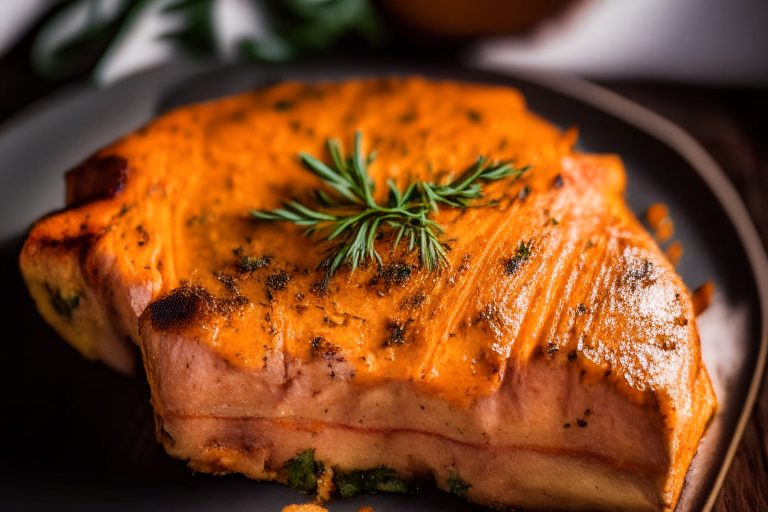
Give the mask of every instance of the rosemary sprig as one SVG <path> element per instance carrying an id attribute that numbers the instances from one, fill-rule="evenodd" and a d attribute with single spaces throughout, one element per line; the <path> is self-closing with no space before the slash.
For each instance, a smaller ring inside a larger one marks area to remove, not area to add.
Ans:
<path id="1" fill-rule="evenodd" d="M 471 207 L 470 201 L 481 198 L 483 183 L 510 177 L 517 181 L 530 167 L 517 168 L 510 162 L 491 163 L 481 156 L 467 171 L 444 185 L 417 180 L 401 192 L 392 178 L 387 181 L 389 192 L 387 203 L 380 205 L 374 199 L 375 184 L 368 174 L 368 166 L 375 158 L 375 153 L 365 156 L 362 150 L 362 133 L 356 131 L 353 154 L 344 158 L 339 141 L 329 138 L 328 147 L 332 162 L 331 166 L 306 153 L 300 153 L 300 158 L 307 168 L 321 179 L 334 193 L 329 194 L 321 190 L 315 190 L 316 200 L 324 209 L 314 210 L 294 200 L 284 203 L 282 208 L 271 211 L 252 210 L 251 215 L 264 220 L 289 221 L 297 225 L 306 227 L 305 234 L 309 236 L 316 232 L 322 232 L 328 241 L 339 240 L 319 268 L 326 269 L 326 281 L 343 265 L 349 265 L 353 271 L 367 259 L 382 264 L 382 260 L 375 248 L 376 235 L 382 230 L 387 229 L 395 233 L 394 251 L 402 240 L 408 242 L 408 251 L 418 250 L 421 265 L 431 271 L 446 263 L 448 246 L 440 240 L 443 228 L 428 216 L 439 211 L 439 204 L 460 208 Z"/>

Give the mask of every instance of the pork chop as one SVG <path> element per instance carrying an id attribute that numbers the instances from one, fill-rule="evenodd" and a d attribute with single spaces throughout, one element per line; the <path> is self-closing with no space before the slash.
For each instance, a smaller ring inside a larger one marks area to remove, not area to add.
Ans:
<path id="1" fill-rule="evenodd" d="M 134 344 L 139 344 L 151 388 L 158 438 L 171 456 L 186 460 L 194 470 L 282 481 L 308 492 L 334 487 L 343 495 L 379 490 L 406 492 L 410 481 L 426 480 L 475 502 L 498 507 L 668 511 L 674 509 L 688 466 L 717 404 L 703 363 L 690 295 L 679 276 L 624 202 L 625 174 L 618 156 L 581 154 L 573 149 L 575 131 L 563 132 L 526 110 L 523 96 L 510 88 L 394 78 L 313 84 L 284 83 L 238 96 L 176 110 L 108 147 L 67 175 L 68 208 L 38 221 L 21 254 L 21 269 L 42 316 L 81 353 L 124 372 L 133 369 Z M 273 209 L 293 197 L 309 205 L 321 182 L 300 164 L 299 151 L 329 161 L 325 140 L 339 137 L 348 148 L 357 129 L 378 156 L 369 169 L 383 199 L 389 177 L 402 186 L 415 179 L 438 182 L 469 167 L 480 156 L 532 166 L 522 179 L 487 183 L 481 204 L 470 209 L 442 208 L 435 217 L 450 248 L 447 265 L 434 273 L 420 267 L 417 256 L 386 233 L 374 242 L 384 262 L 340 270 L 326 283 L 321 264 L 330 245 L 291 224 L 257 221 L 248 211 Z"/>

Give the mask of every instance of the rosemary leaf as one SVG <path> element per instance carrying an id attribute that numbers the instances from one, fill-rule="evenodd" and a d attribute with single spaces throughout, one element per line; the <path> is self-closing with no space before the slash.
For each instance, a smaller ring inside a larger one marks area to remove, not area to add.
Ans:
<path id="1" fill-rule="evenodd" d="M 418 250 L 421 266 L 432 272 L 446 264 L 449 247 L 439 239 L 444 232 L 441 226 L 427 215 L 439 212 L 439 203 L 456 208 L 472 207 L 470 201 L 482 198 L 482 184 L 510 177 L 517 181 L 530 167 L 518 169 L 510 162 L 490 163 L 482 156 L 464 173 L 445 184 L 418 181 L 411 184 L 402 192 L 393 179 L 387 180 L 388 198 L 386 204 L 378 204 L 374 198 L 375 184 L 368 173 L 368 167 L 375 157 L 374 152 L 366 156 L 362 149 L 362 132 L 356 131 L 352 156 L 344 157 L 339 141 L 330 138 L 327 143 L 332 162 L 331 166 L 306 153 L 299 153 L 302 163 L 332 190 L 332 194 L 319 190 L 315 191 L 316 200 L 326 211 L 315 210 L 294 200 L 283 204 L 283 208 L 267 211 L 252 210 L 251 214 L 258 219 L 272 221 L 287 221 L 306 228 L 305 234 L 324 233 L 326 241 L 339 240 L 319 267 L 326 271 L 326 282 L 342 266 L 349 266 L 352 272 L 369 260 L 381 265 L 383 260 L 374 247 L 379 233 L 387 229 L 395 234 L 393 251 L 403 239 L 407 239 L 409 252 Z"/>

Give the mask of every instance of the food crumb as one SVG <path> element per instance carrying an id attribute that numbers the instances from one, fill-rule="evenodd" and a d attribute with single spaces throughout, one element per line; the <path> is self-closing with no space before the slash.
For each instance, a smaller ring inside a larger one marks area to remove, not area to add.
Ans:
<path id="1" fill-rule="evenodd" d="M 282 512 L 328 512 L 327 509 L 315 504 L 311 503 L 305 504 L 292 504 L 287 506 L 282 509 Z"/>
<path id="2" fill-rule="evenodd" d="M 665 219 L 659 226 L 655 231 L 655 238 L 660 242 L 665 242 L 672 238 L 674 234 L 674 226 L 673 222 L 669 219 Z"/>
<path id="3" fill-rule="evenodd" d="M 683 253 L 683 247 L 682 243 L 678 241 L 673 241 L 665 251 L 665 254 L 669 262 L 675 267 L 678 263 Z"/>
<path id="4" fill-rule="evenodd" d="M 364 506 L 360 508 L 358 512 L 374 512 L 374 510 L 372 507 L 368 506 Z"/>
<path id="5" fill-rule="evenodd" d="M 671 219 L 668 208 L 662 203 L 655 203 L 648 208 L 645 215 L 647 224 L 654 232 L 655 239 L 660 242 L 665 242 L 672 238 L 674 234 L 674 224 Z"/>
<path id="6" fill-rule="evenodd" d="M 707 282 L 695 290 L 692 295 L 692 298 L 694 313 L 697 316 L 704 312 L 709 306 L 711 302 L 711 298 L 714 291 L 714 284 L 711 282 Z"/>
<path id="7" fill-rule="evenodd" d="M 651 205 L 646 212 L 646 221 L 650 228 L 655 231 L 659 228 L 663 221 L 669 218 L 669 209 L 662 203 L 656 203 Z"/>
<path id="8" fill-rule="evenodd" d="M 335 489 L 335 486 L 333 482 L 333 477 L 334 473 L 332 467 L 326 466 L 321 474 L 317 479 L 317 487 L 316 500 L 319 505 L 330 500 L 331 494 Z"/>

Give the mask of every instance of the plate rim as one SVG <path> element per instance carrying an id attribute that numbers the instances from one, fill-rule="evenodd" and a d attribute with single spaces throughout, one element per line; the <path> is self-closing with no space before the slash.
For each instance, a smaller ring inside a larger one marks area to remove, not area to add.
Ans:
<path id="1" fill-rule="evenodd" d="M 768 356 L 768 255 L 752 218 L 737 190 L 720 166 L 695 138 L 676 124 L 657 113 L 604 87 L 575 76 L 554 71 L 518 66 L 497 64 L 489 61 L 464 58 L 462 64 L 472 69 L 523 79 L 581 102 L 624 121 L 666 145 L 683 157 L 702 179 L 718 201 L 733 224 L 737 235 L 744 248 L 756 281 L 761 326 L 759 351 L 755 367 L 744 404 L 720 469 L 701 512 L 710 512 L 713 508 L 739 446 L 755 405 L 762 382 Z"/>

